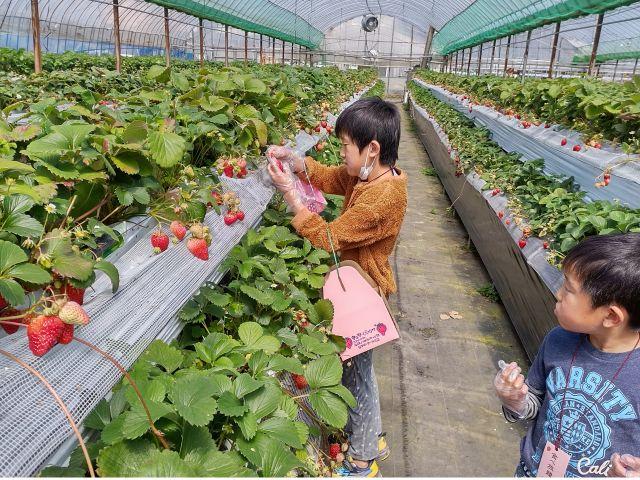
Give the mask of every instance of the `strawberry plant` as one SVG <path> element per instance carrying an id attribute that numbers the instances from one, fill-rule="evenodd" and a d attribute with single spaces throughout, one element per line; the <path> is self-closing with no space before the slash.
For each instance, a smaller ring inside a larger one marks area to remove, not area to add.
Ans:
<path id="1" fill-rule="evenodd" d="M 409 87 L 414 100 L 428 111 L 445 131 L 457 155 L 451 166 L 463 172 L 475 172 L 487 182 L 485 187 L 493 192 L 504 192 L 507 196 L 511 212 L 526 236 L 534 235 L 549 238 L 548 246 L 550 250 L 549 260 L 554 263 L 582 239 L 588 235 L 630 232 L 640 232 L 640 212 L 618 204 L 604 201 L 585 202 L 584 195 L 571 178 L 544 174 L 542 160 L 522 161 L 517 154 L 504 152 L 490 137 L 489 132 L 483 128 L 477 128 L 471 121 L 446 104 L 440 101 L 424 88 L 412 83 Z M 506 219 L 505 223 L 510 224 L 512 219 Z"/>
<path id="2" fill-rule="evenodd" d="M 599 140 L 604 138 L 616 144 L 626 143 L 630 145 L 636 137 L 636 133 L 640 128 L 640 76 L 623 84 L 586 78 L 528 79 L 521 83 L 518 79 L 505 78 L 489 75 L 467 77 L 419 69 L 417 76 L 426 81 L 443 87 L 454 93 L 467 95 L 473 101 L 501 110 L 507 115 L 525 115 L 529 120 L 556 123 L 583 133 L 589 139 L 595 139 L 593 145 L 600 144 Z M 640 149 L 634 148 L 633 153 L 639 153 Z"/>

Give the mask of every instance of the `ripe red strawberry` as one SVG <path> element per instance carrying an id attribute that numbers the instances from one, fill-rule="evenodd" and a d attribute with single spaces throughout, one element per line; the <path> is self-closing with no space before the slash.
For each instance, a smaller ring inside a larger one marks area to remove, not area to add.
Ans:
<path id="1" fill-rule="evenodd" d="M 238 210 L 236 213 L 236 219 L 240 221 L 244 220 L 245 216 L 245 214 L 242 210 Z"/>
<path id="2" fill-rule="evenodd" d="M 299 390 L 301 390 L 307 387 L 308 387 L 308 383 L 306 379 L 303 375 L 300 375 L 292 373 L 292 377 L 296 386 Z"/>
<path id="3" fill-rule="evenodd" d="M 326 128 L 327 134 L 330 134 L 328 135 L 332 134 L 333 130 L 331 126 L 327 126 Z"/>
<path id="4" fill-rule="evenodd" d="M 504 217 L 504 213 L 503 211 L 499 211 L 498 214 L 499 219 L 502 219 Z"/>
<path id="5" fill-rule="evenodd" d="M 579 145 L 574 145 L 573 150 L 573 151 L 578 152 L 581 150 L 581 146 Z"/>
<path id="6" fill-rule="evenodd" d="M 0 310 L 4 309 L 8 304 L 5 299 L 1 296 L 0 297 Z"/>
<path id="7" fill-rule="evenodd" d="M 233 176 L 233 166 L 229 165 L 228 165 L 223 168 L 224 175 L 230 178 L 234 177 Z"/>
<path id="8" fill-rule="evenodd" d="M 65 324 L 62 330 L 58 339 L 59 344 L 68 344 L 73 340 L 74 336 L 74 331 L 75 325 L 71 324 Z"/>
<path id="9" fill-rule="evenodd" d="M 341 453 L 341 447 L 339 443 L 331 443 L 329 447 L 329 454 L 331 458 L 335 460 L 338 454 Z"/>
<path id="10" fill-rule="evenodd" d="M 40 315 L 33 320 L 27 327 L 27 334 L 29 341 L 29 347 L 33 354 L 37 356 L 42 356 L 58 343 L 58 339 L 64 327 L 64 323 L 56 316 L 48 316 Z"/>
<path id="11" fill-rule="evenodd" d="M 543 247 L 544 249 L 548 249 L 550 245 L 548 245 L 550 244 L 546 241 L 543 242 Z"/>
<path id="12" fill-rule="evenodd" d="M 611 175 L 609 173 L 605 173 L 603 176 L 603 178 L 605 186 L 610 184 L 611 179 Z"/>
<path id="13" fill-rule="evenodd" d="M 567 143 L 567 139 L 565 138 L 564 137 L 561 141 L 561 146 L 565 146 Z"/>
<path id="14" fill-rule="evenodd" d="M 0 320 L 7 317 L 12 317 L 20 315 L 20 311 L 13 309 L 4 309 L 0 314 Z M 15 333 L 20 327 L 16 325 L 7 325 L 1 322 L 0 325 L 8 335 Z M 23 323 L 18 319 L 13 319 L 11 320 L 7 320 L 16 323 Z"/>
<path id="15" fill-rule="evenodd" d="M 78 303 L 80 305 L 82 305 L 84 300 L 85 288 L 74 288 L 71 284 L 67 283 L 65 286 L 64 292 L 67 296 L 68 300 Z"/>
<path id="16" fill-rule="evenodd" d="M 546 129 L 550 128 L 551 125 L 547 123 L 545 123 L 544 128 Z"/>
<path id="17" fill-rule="evenodd" d="M 183 240 L 187 232 L 186 228 L 181 222 L 177 221 L 172 221 L 170 225 L 170 229 L 171 231 L 179 241 Z"/>
<path id="18" fill-rule="evenodd" d="M 508 218 L 505 222 L 506 225 L 510 225 L 511 224 L 511 220 L 509 219 Z"/>
<path id="19" fill-rule="evenodd" d="M 168 248 L 169 242 L 169 236 L 160 230 L 154 232 L 151 236 L 151 243 L 154 249 L 154 253 L 159 253 L 164 251 Z"/>
<path id="20" fill-rule="evenodd" d="M 88 324 L 90 319 L 88 315 L 84 309 L 77 303 L 72 301 L 68 301 L 63 305 L 58 314 L 58 317 L 66 324 L 80 325 L 84 325 Z"/>
<path id="21" fill-rule="evenodd" d="M 209 256 L 208 251 L 208 247 L 207 243 L 205 239 L 196 238 L 190 237 L 187 242 L 187 249 L 196 257 L 202 260 L 208 260 Z"/>
<path id="22" fill-rule="evenodd" d="M 519 120 L 521 119 L 521 115 L 519 114 L 515 114 L 514 117 Z"/>
<path id="23" fill-rule="evenodd" d="M 321 132 L 321 127 L 322 126 L 318 125 L 315 127 L 315 131 L 317 132 Z"/>
<path id="24" fill-rule="evenodd" d="M 521 249 L 523 249 L 527 244 L 527 240 L 524 238 L 523 238 L 519 240 L 518 244 Z"/>
<path id="25" fill-rule="evenodd" d="M 316 146 L 316 150 L 320 152 L 324 150 L 324 143 L 318 143 Z"/>
<path id="26" fill-rule="evenodd" d="M 327 128 L 327 124 L 328 125 L 326 120 L 322 120 L 320 123 L 322 128 Z"/>
<path id="27" fill-rule="evenodd" d="M 229 226 L 236 222 L 238 218 L 236 214 L 232 212 L 228 212 L 224 215 L 223 219 L 225 224 Z"/>
<path id="28" fill-rule="evenodd" d="M 599 149 L 603 148 L 602 147 L 602 144 L 600 143 L 595 143 L 594 146 L 594 148 Z"/>
<path id="29" fill-rule="evenodd" d="M 501 193 L 501 190 L 498 188 L 497 188 L 492 191 L 492 196 L 495 196 Z"/>
<path id="30" fill-rule="evenodd" d="M 238 178 L 243 178 L 247 175 L 248 171 L 247 171 L 246 167 L 241 167 L 237 175 Z"/>

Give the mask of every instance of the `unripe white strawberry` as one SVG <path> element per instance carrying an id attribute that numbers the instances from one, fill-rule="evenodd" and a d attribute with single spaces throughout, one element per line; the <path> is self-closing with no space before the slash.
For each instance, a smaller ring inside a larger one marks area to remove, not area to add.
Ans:
<path id="1" fill-rule="evenodd" d="M 89 317 L 85 310 L 77 302 L 69 301 L 62 307 L 58 315 L 59 317 L 64 323 L 76 325 L 85 325 L 89 323 Z"/>

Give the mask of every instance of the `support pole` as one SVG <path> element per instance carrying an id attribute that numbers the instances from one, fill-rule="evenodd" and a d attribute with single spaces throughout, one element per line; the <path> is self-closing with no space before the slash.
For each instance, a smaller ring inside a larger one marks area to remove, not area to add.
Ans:
<path id="1" fill-rule="evenodd" d="M 275 37 L 273 38 L 272 39 L 272 54 L 271 63 L 274 64 L 275 64 L 275 45 L 276 41 Z"/>
<path id="2" fill-rule="evenodd" d="M 561 22 L 557 22 L 554 34 L 550 61 L 547 78 L 552 78 L 554 65 L 556 59 L 558 42 L 561 24 Z"/>
<path id="3" fill-rule="evenodd" d="M 636 57 L 633 70 L 632 75 L 633 76 L 637 75 L 636 74 L 638 63 L 639 59 L 637 58 Z"/>
<path id="4" fill-rule="evenodd" d="M 492 74 L 493 66 L 495 59 L 496 44 L 497 40 L 495 38 L 493 41 L 491 55 L 490 63 L 489 68 L 489 74 Z"/>
<path id="5" fill-rule="evenodd" d="M 526 75 L 526 72 L 530 47 L 530 43 L 532 34 L 532 30 L 529 30 L 527 34 L 527 41 L 526 39 L 525 49 L 523 57 L 522 76 L 522 80 L 524 83 L 524 79 Z"/>
<path id="6" fill-rule="evenodd" d="M 412 64 L 413 51 L 414 31 L 414 27 L 412 23 L 411 28 L 410 44 L 409 63 Z"/>
<path id="7" fill-rule="evenodd" d="M 421 67 L 424 68 L 428 67 L 430 64 L 430 57 L 433 39 L 435 32 L 435 28 L 430 25 L 428 30 L 426 39 L 424 52 L 421 64 Z"/>
<path id="8" fill-rule="evenodd" d="M 119 9 L 118 0 L 113 0 L 114 33 L 115 57 L 115 64 L 116 70 L 119 74 L 121 71 L 121 49 L 120 28 Z"/>
<path id="9" fill-rule="evenodd" d="M 199 17 L 199 30 L 200 52 L 200 63 L 202 69 L 204 66 L 204 36 L 203 19 Z"/>
<path id="10" fill-rule="evenodd" d="M 284 65 L 285 63 L 285 42 L 286 41 L 282 40 L 282 50 L 281 65 Z"/>
<path id="11" fill-rule="evenodd" d="M 164 21 L 165 43 L 165 52 L 166 66 L 168 67 L 170 66 L 171 50 L 169 32 L 169 11 L 167 7 L 164 7 Z"/>
<path id="12" fill-rule="evenodd" d="M 264 35 L 260 34 L 259 58 L 259 62 L 260 64 L 264 64 L 264 60 L 263 41 L 263 36 Z"/>
<path id="13" fill-rule="evenodd" d="M 478 57 L 477 76 L 480 76 L 481 74 L 482 60 L 483 48 L 484 44 L 483 43 L 479 45 Z"/>
<path id="14" fill-rule="evenodd" d="M 225 24 L 225 57 L 224 55 L 225 61 L 225 66 L 229 66 L 229 26 Z"/>
<path id="15" fill-rule="evenodd" d="M 613 76 L 612 81 L 615 81 L 619 64 L 619 60 L 616 60 L 614 68 Z"/>
<path id="16" fill-rule="evenodd" d="M 458 71 L 459 52 L 460 51 L 456 51 L 455 64 L 454 73 L 457 73 Z"/>
<path id="17" fill-rule="evenodd" d="M 31 9 L 32 31 L 34 47 L 34 70 L 36 74 L 41 73 L 42 69 L 41 53 L 40 34 L 40 26 L 39 11 L 38 0 L 31 0 Z"/>
<path id="18" fill-rule="evenodd" d="M 462 55 L 460 68 L 460 72 L 461 76 L 464 72 L 465 62 L 465 55 L 466 49 L 462 49 Z"/>
<path id="19" fill-rule="evenodd" d="M 245 31 L 244 44 L 244 60 L 245 66 L 248 62 L 248 31 Z"/>
<path id="20" fill-rule="evenodd" d="M 506 72 L 508 67 L 509 54 L 512 36 L 510 35 L 509 35 L 506 47 L 505 56 L 504 66 L 503 71 L 503 76 L 506 76 Z"/>
<path id="21" fill-rule="evenodd" d="M 469 52 L 469 56 L 467 66 L 466 75 L 469 76 L 470 74 L 471 61 L 472 59 L 473 47 L 470 47 Z"/>
<path id="22" fill-rule="evenodd" d="M 294 44 L 292 41 L 291 46 L 291 53 L 290 64 L 293 65 L 294 65 Z"/>
<path id="23" fill-rule="evenodd" d="M 600 13 L 597 18 L 597 21 L 595 29 L 593 44 L 589 65 L 588 70 L 588 75 L 591 76 L 596 63 L 596 59 L 602 27 L 604 17 L 604 13 Z"/>

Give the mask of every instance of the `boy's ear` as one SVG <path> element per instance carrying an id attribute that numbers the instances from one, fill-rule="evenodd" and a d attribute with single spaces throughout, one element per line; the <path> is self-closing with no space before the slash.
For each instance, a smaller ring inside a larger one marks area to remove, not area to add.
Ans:
<path id="1" fill-rule="evenodd" d="M 624 323 L 624 322 L 628 320 L 628 312 L 624 308 L 619 306 L 615 304 L 613 304 L 608 307 L 608 311 L 603 323 L 605 327 L 617 327 Z"/>
<path id="2" fill-rule="evenodd" d="M 375 156 L 379 155 L 381 150 L 379 142 L 376 140 L 372 140 L 370 144 L 370 154 L 374 156 Z"/>

